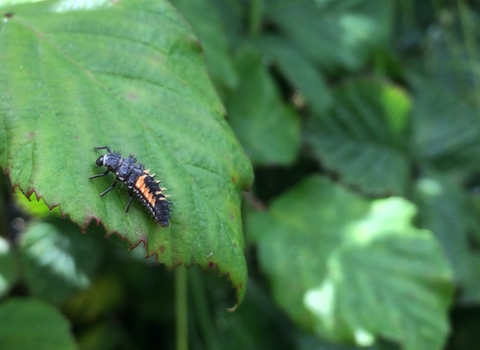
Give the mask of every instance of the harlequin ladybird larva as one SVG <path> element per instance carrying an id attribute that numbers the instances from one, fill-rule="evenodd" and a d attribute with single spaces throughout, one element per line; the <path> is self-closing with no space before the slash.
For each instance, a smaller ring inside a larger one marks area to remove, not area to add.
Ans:
<path id="1" fill-rule="evenodd" d="M 91 179 L 104 176 L 112 171 L 116 176 L 115 180 L 109 188 L 102 192 L 99 196 L 102 197 L 116 186 L 119 181 L 125 183 L 129 190 L 130 199 L 124 212 L 128 213 L 132 200 L 132 191 L 149 211 L 157 223 L 164 227 L 169 226 L 170 211 L 172 211 L 169 206 L 172 203 L 166 200 L 168 196 L 162 192 L 166 189 L 159 186 L 160 181 L 154 181 L 155 174 L 149 174 L 149 169 L 145 170 L 144 164 L 136 163 L 137 159 L 132 155 L 127 158 L 122 158 L 120 152 L 116 151 L 112 152 L 109 146 L 103 146 L 99 147 L 94 147 L 94 150 L 106 149 L 108 153 L 101 156 L 96 160 L 96 167 L 106 166 L 107 170 L 103 173 L 88 177 Z"/>

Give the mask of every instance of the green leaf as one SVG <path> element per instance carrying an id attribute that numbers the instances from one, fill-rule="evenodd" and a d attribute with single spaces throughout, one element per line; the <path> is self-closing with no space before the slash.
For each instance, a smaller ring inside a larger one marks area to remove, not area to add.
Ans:
<path id="1" fill-rule="evenodd" d="M 227 108 L 229 112 L 229 122 L 253 163 L 260 165 L 280 164 L 285 165 L 290 164 L 295 160 L 300 144 L 300 121 L 294 112 L 283 103 L 275 84 L 262 62 L 259 55 L 252 49 L 244 48 L 238 58 L 237 69 L 242 78 L 238 87 L 227 100 Z"/>
<path id="2" fill-rule="evenodd" d="M 341 180 L 348 184 L 355 186 L 368 193 L 376 195 L 395 194 L 404 194 L 410 181 L 410 175 L 408 149 L 408 141 L 404 137 L 408 133 L 409 121 L 410 100 L 404 91 L 393 85 L 374 81 L 356 80 L 345 85 L 334 92 L 334 106 L 329 116 L 313 121 L 307 137 L 315 155 L 328 169 L 338 172 Z"/>
<path id="3" fill-rule="evenodd" d="M 324 70 L 331 71 L 341 69 L 358 70 L 363 66 L 377 48 L 388 43 L 392 24 L 393 1 L 375 0 L 316 1 L 306 0 L 275 0 L 267 2 L 269 6 L 266 11 L 269 18 L 284 31 L 291 40 L 315 61 L 319 63 Z"/>
<path id="4" fill-rule="evenodd" d="M 32 299 L 26 299 L 12 298 L 0 305 L 0 339 L 0 349 L 5 350 L 48 350 L 55 349 L 60 350 L 77 349 L 67 321 L 58 310 L 41 301 Z"/>
<path id="5" fill-rule="evenodd" d="M 316 113 L 324 114 L 330 106 L 332 102 L 332 97 L 325 78 L 321 71 L 306 57 L 290 42 L 280 37 L 271 36 L 267 36 L 260 39 L 259 43 L 262 50 L 271 55 L 281 71 L 291 83 L 306 99 Z"/>
<path id="6" fill-rule="evenodd" d="M 470 170 L 479 170 L 478 160 L 480 156 L 480 121 L 478 111 L 466 103 L 459 97 L 449 91 L 437 87 L 431 82 L 427 82 L 417 87 L 412 111 L 413 135 L 415 153 L 418 163 L 427 164 L 441 171 L 447 171 L 451 173 L 465 173 Z"/>
<path id="7" fill-rule="evenodd" d="M 26 280 L 32 294 L 51 303 L 60 304 L 80 290 L 84 290 L 90 286 L 100 259 L 100 250 L 93 240 L 86 240 L 79 233 L 77 227 L 70 223 L 59 219 L 40 222 L 29 225 L 21 237 L 21 244 L 20 251 Z"/>
<path id="8" fill-rule="evenodd" d="M 274 297 L 296 322 L 310 329 L 316 321 L 314 315 L 305 308 L 303 301 L 303 296 L 306 290 L 318 286 L 326 272 L 327 257 L 342 241 L 342 231 L 347 224 L 365 215 L 368 209 L 368 202 L 352 194 L 333 185 L 325 178 L 313 177 L 302 182 L 273 202 L 268 212 L 258 212 L 247 218 L 247 235 L 254 238 L 258 245 L 260 264 L 271 280 Z"/>
<path id="9" fill-rule="evenodd" d="M 327 274 L 320 287 L 307 291 L 305 301 L 308 308 L 317 315 L 326 328 L 341 326 L 360 343 L 365 339 L 379 335 L 385 338 L 398 341 L 404 350 L 429 349 L 442 349 L 449 331 L 448 318 L 448 309 L 452 300 L 453 288 L 451 272 L 439 246 L 433 238 L 431 232 L 414 228 L 410 223 L 416 210 L 413 205 L 399 198 L 374 201 L 366 217 L 352 224 L 347 233 L 347 241 L 329 257 Z"/>
<path id="10" fill-rule="evenodd" d="M 12 183 L 29 196 L 32 190 L 51 207 L 59 205 L 62 212 L 84 228 L 93 219 L 102 222 L 108 233 L 117 232 L 134 246 L 142 242 L 146 245 L 148 255 L 156 255 L 159 262 L 171 268 L 181 265 L 198 264 L 204 268 L 216 266 L 221 273 L 228 274 L 241 299 L 245 291 L 247 274 L 244 256 L 240 209 L 241 191 L 250 186 L 253 176 L 251 166 L 222 115 L 224 109 L 210 82 L 197 39 L 186 22 L 166 0 L 127 0 L 118 2 L 100 1 L 89 3 L 51 1 L 15 7 L 3 7 L 1 13 L 9 13 L 0 23 L 0 116 L 3 120 L 0 130 L 0 140 L 5 146 L 0 151 L 0 166 L 8 172 Z M 161 179 L 175 206 L 169 228 L 162 228 L 152 220 L 138 201 L 133 204 L 129 213 L 124 214 L 129 195 L 125 189 L 118 188 L 101 199 L 97 196 L 113 182 L 113 175 L 91 181 L 87 177 L 102 171 L 93 167 L 100 152 L 93 151 L 92 147 L 105 145 L 134 155 Z"/>
<path id="11" fill-rule="evenodd" d="M 229 88 L 235 87 L 238 82 L 238 77 L 234 69 L 233 60 L 229 51 L 229 44 L 217 8 L 213 5 L 211 1 L 201 0 L 194 1 L 184 0 L 171 0 L 172 4 L 177 7 L 180 11 L 191 23 L 201 41 L 202 46 L 205 51 L 205 56 L 209 70 L 214 80 L 219 82 Z"/>
<path id="12" fill-rule="evenodd" d="M 17 267 L 17 262 L 13 251 L 8 241 L 0 236 L 0 297 L 1 297 L 8 293 L 13 284 L 18 280 L 19 275 Z"/>
<path id="13" fill-rule="evenodd" d="M 474 214 L 469 207 L 467 197 L 465 191 L 457 184 L 446 176 L 433 172 L 429 172 L 417 180 L 415 186 L 414 198 L 419 208 L 418 223 L 420 227 L 431 230 L 436 236 L 441 243 L 446 256 L 450 262 L 455 274 L 456 280 L 463 286 L 471 280 L 470 271 L 470 248 L 469 235 L 473 230 L 477 229 L 473 224 L 475 219 Z"/>
<path id="14" fill-rule="evenodd" d="M 48 206 L 42 198 L 37 198 L 36 193 L 34 193 L 28 198 L 19 191 L 14 189 L 13 197 L 16 205 L 25 213 L 36 218 L 43 218 L 55 216 L 60 217 L 61 213 L 58 207 L 54 207 L 51 211 Z"/>
<path id="15" fill-rule="evenodd" d="M 451 272 L 439 246 L 431 232 L 414 228 L 410 223 L 417 209 L 401 197 L 368 202 L 320 177 L 312 177 L 304 181 L 276 200 L 267 213 L 256 214 L 247 221 L 248 233 L 254 233 L 259 246 L 259 257 L 262 268 L 271 280 L 274 296 L 277 301 L 297 323 L 314 330 L 320 335 L 338 341 L 354 341 L 361 346 L 369 345 L 378 337 L 388 338 L 402 344 L 403 349 L 440 349 L 448 334 L 448 308 L 452 299 L 453 287 Z M 270 222 L 270 229 L 256 233 L 257 227 L 265 227 L 265 222 Z"/>

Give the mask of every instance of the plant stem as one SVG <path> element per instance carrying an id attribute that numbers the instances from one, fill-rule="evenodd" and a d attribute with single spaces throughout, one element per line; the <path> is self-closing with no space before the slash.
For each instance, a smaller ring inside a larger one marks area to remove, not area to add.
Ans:
<path id="1" fill-rule="evenodd" d="M 179 266 L 175 271 L 176 315 L 177 350 L 188 350 L 188 318 L 187 295 L 187 272 L 185 266 Z"/>
<path id="2" fill-rule="evenodd" d="M 208 300 L 200 273 L 199 269 L 194 269 L 189 275 L 189 280 L 192 290 L 193 305 L 198 325 L 199 325 L 201 333 L 205 341 L 206 348 L 212 350 L 221 349 L 216 339 L 214 322 L 208 304 Z"/>

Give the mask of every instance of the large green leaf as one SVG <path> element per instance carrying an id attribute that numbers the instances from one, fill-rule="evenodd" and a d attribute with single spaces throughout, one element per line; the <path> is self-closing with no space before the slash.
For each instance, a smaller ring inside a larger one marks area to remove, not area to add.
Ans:
<path id="1" fill-rule="evenodd" d="M 453 292 L 452 276 L 439 245 L 431 232 L 414 228 L 411 224 L 416 208 L 402 198 L 393 198 L 369 202 L 333 184 L 325 178 L 311 177 L 298 185 L 275 201 L 268 212 L 254 214 L 247 222 L 248 232 L 253 234 L 259 246 L 260 265 L 270 278 L 276 300 L 295 321 L 315 331 L 319 334 L 338 341 L 353 341 L 364 346 L 370 344 L 379 336 L 399 342 L 404 349 L 441 349 L 448 333 L 447 313 Z"/>
<path id="2" fill-rule="evenodd" d="M 337 171 L 341 180 L 347 183 L 358 187 L 365 192 L 377 195 L 394 194 L 404 194 L 410 181 L 408 141 L 405 137 L 408 132 L 409 122 L 410 100 L 403 90 L 390 84 L 365 80 L 354 80 L 335 91 L 334 96 L 334 105 L 331 112 L 327 117 L 314 120 L 309 130 L 308 139 L 314 153 L 327 169 Z"/>
<path id="3" fill-rule="evenodd" d="M 7 171 L 12 183 L 28 195 L 34 191 L 51 206 L 59 205 L 62 212 L 84 228 L 93 219 L 104 224 L 108 232 L 117 232 L 134 246 L 142 242 L 146 245 L 148 255 L 156 255 L 158 261 L 171 268 L 181 265 L 198 264 L 205 268 L 215 266 L 230 277 L 241 299 L 246 287 L 246 277 L 240 209 L 241 191 L 252 183 L 251 166 L 222 115 L 224 110 L 208 77 L 198 41 L 185 21 L 168 2 L 160 0 L 128 0 L 116 2 L 98 0 L 93 2 L 53 1 L 0 9 L 3 17 L 0 27 L 0 116 L 3 120 L 0 130 L 0 166 Z M 174 211 L 168 228 L 163 228 L 154 222 L 137 201 L 126 216 L 124 211 L 128 200 L 127 190 L 118 188 L 100 199 L 97 195 L 112 183 L 113 175 L 89 181 L 88 177 L 101 171 L 93 166 L 100 153 L 93 151 L 93 147 L 105 145 L 134 154 L 161 179 L 173 203 Z"/>
<path id="4" fill-rule="evenodd" d="M 76 345 L 70 332 L 67 320 L 63 317 L 59 311 L 45 303 L 34 299 L 21 299 L 13 298 L 0 305 L 0 348 L 3 350 L 49 350 L 54 349 L 61 350 L 76 349 Z"/>

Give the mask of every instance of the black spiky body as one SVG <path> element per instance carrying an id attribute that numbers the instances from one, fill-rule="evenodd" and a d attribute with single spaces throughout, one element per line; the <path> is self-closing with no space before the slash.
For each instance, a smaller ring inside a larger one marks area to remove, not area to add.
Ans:
<path id="1" fill-rule="evenodd" d="M 157 223 L 164 227 L 169 226 L 170 213 L 173 211 L 169 208 L 171 203 L 167 200 L 166 196 L 163 192 L 164 189 L 159 186 L 160 181 L 154 179 L 155 175 L 146 170 L 143 164 L 137 162 L 136 158 L 132 155 L 127 158 L 123 158 L 120 152 L 112 152 L 108 146 L 93 148 L 96 150 L 103 149 L 107 149 L 107 153 L 99 157 L 96 162 L 97 167 L 105 166 L 108 170 L 104 173 L 92 176 L 90 179 L 106 175 L 112 171 L 116 176 L 114 183 L 105 191 L 100 194 L 100 198 L 115 187 L 118 181 L 125 183 L 129 190 L 130 196 L 130 200 L 126 208 L 126 212 L 128 212 L 132 199 L 132 191 L 142 203 L 149 211 Z"/>

